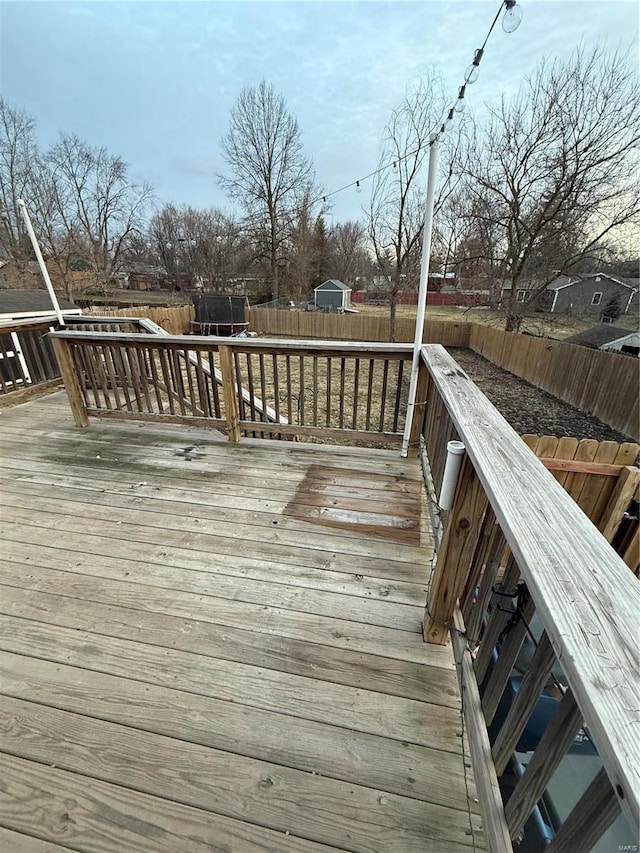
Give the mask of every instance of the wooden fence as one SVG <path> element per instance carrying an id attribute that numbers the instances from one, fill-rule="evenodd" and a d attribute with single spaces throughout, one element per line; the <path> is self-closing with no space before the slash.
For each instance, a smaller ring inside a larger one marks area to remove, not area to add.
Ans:
<path id="1" fill-rule="evenodd" d="M 248 314 L 250 328 L 260 334 L 269 335 L 280 335 L 308 339 L 368 341 L 389 342 L 389 316 L 359 315 L 330 313 L 274 310 L 270 309 L 250 308 Z M 451 346 L 467 347 L 469 338 L 468 322 L 432 321 L 428 320 L 425 329 L 425 341 Z M 412 343 L 414 338 L 415 318 L 397 317 L 396 322 L 396 343 Z"/>
<path id="2" fill-rule="evenodd" d="M 640 385 L 640 360 L 545 338 L 516 334 L 477 324 L 470 324 L 469 347 L 497 365 L 541 388 L 581 410 L 591 414 L 628 436 L 640 441 L 640 413 L 638 405 L 638 389 Z"/>
<path id="3" fill-rule="evenodd" d="M 129 317 L 146 318 L 151 320 L 171 335 L 181 335 L 190 332 L 190 323 L 196 316 L 192 305 L 183 306 L 140 306 L 118 309 L 108 306 L 91 308 L 84 311 L 86 315 L 98 317 Z"/>

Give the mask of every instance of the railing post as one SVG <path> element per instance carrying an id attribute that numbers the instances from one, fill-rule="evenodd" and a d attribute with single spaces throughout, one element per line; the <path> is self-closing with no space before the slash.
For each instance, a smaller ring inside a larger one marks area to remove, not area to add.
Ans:
<path id="1" fill-rule="evenodd" d="M 73 358 L 69 342 L 64 339 L 51 337 L 53 348 L 64 384 L 76 426 L 81 427 L 87 427 L 89 423 L 82 387 L 78 375 L 75 362 Z"/>
<path id="2" fill-rule="evenodd" d="M 426 400 L 429 384 L 429 373 L 425 364 L 421 359 L 420 361 L 413 414 L 409 436 L 408 453 L 408 457 L 418 457 L 420 449 L 420 437 L 422 433 L 424 424 L 426 409 Z"/>
<path id="3" fill-rule="evenodd" d="M 239 422 L 239 417 L 238 400 L 236 392 L 236 382 L 232 348 L 225 345 L 220 345 L 218 349 L 220 369 L 222 376 L 222 386 L 227 426 L 228 440 L 234 442 L 239 442 L 241 437 Z"/>
<path id="4" fill-rule="evenodd" d="M 467 455 L 464 461 L 453 505 L 450 512 L 431 581 L 428 596 L 428 601 L 423 624 L 423 635 L 426 642 L 444 645 L 449 637 L 449 628 L 456 603 L 463 589 L 474 555 L 488 501 L 483 488 L 475 473 L 472 462 Z"/>

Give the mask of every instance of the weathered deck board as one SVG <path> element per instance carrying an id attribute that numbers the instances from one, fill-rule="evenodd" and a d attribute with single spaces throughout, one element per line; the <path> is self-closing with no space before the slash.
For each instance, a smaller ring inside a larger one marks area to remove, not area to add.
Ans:
<path id="1" fill-rule="evenodd" d="M 451 649 L 422 644 L 420 622 L 432 543 L 420 505 L 420 473 L 417 465 L 388 452 L 248 441 L 232 448 L 197 430 L 121 422 L 78 431 L 59 395 L 2 412 L 0 424 L 3 562 L 0 566 L 0 779 L 0 846 L 37 853 L 64 848 L 117 851 L 211 850 L 319 853 L 326 850 L 462 853 L 485 846 L 471 778 L 466 780 L 461 751 L 459 699 Z M 308 508 L 338 499 L 345 510 L 399 517 L 412 513 L 420 523 L 420 544 L 388 541 L 356 523 L 335 529 L 283 513 L 313 465 L 350 472 L 328 477 Z"/>

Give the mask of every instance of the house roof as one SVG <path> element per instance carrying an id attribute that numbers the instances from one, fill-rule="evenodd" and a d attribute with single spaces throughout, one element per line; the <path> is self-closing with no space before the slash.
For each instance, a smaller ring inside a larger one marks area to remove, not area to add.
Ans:
<path id="1" fill-rule="evenodd" d="M 631 285 L 620 279 L 604 273 L 598 272 L 579 275 L 573 277 L 565 276 L 560 276 L 547 285 L 547 290 L 556 291 L 565 287 L 571 286 L 580 282 L 598 277 L 607 279 L 615 283 L 630 289 L 634 289 Z"/>
<path id="2" fill-rule="evenodd" d="M 44 290 L 18 290 L 0 289 L 0 315 L 10 315 L 30 313 L 50 312 L 54 311 L 48 292 Z M 59 306 L 63 310 L 78 310 L 77 306 L 68 300 L 58 297 Z"/>
<path id="3" fill-rule="evenodd" d="M 313 289 L 316 291 L 323 289 L 335 291 L 346 291 L 350 292 L 352 289 L 340 281 L 331 279 L 324 282 L 320 285 Z"/>
<path id="4" fill-rule="evenodd" d="M 633 330 L 609 324 L 598 324 L 583 332 L 564 339 L 564 342 L 597 348 L 609 343 L 634 334 Z"/>

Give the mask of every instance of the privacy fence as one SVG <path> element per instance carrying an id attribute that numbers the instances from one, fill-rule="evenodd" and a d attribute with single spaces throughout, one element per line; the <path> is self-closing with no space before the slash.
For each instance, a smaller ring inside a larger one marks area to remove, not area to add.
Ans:
<path id="1" fill-rule="evenodd" d="M 451 347 L 468 347 L 504 369 L 576 407 L 595 416 L 627 436 L 640 440 L 640 413 L 638 407 L 638 389 L 640 385 L 640 359 L 585 348 L 555 340 L 507 332 L 477 323 L 426 320 L 425 341 Z M 387 342 L 389 338 L 389 318 L 384 316 L 350 315 L 251 308 L 248 312 L 249 328 L 261 335 L 312 339 Z M 95 308 L 88 312 L 91 316 L 128 317 L 147 317 L 172 335 L 188 333 L 194 315 L 192 306 L 170 307 L 139 306 L 125 309 Z M 414 339 L 414 319 L 401 317 L 396 320 L 396 342 L 407 343 Z M 18 383 L 9 384 L 14 376 L 7 372 L 3 390 L 17 389 Z M 8 353 L 14 351 L 6 342 Z M 16 330 L 7 326 L 6 333 Z"/>
<path id="2" fill-rule="evenodd" d="M 489 361 L 572 405 L 597 417 L 614 428 L 636 440 L 640 439 L 640 413 L 638 407 L 638 388 L 640 384 L 640 360 L 618 354 L 589 349 L 555 340 L 514 333 L 471 322 L 426 321 L 424 342 L 469 348 L 482 355 Z M 250 312 L 250 328 L 261 334 L 326 339 L 385 341 L 389 340 L 389 318 L 383 316 L 320 314 L 315 312 L 269 311 L 253 308 Z M 413 340 L 415 324 L 413 318 L 396 318 L 396 341 L 408 342 Z"/>

